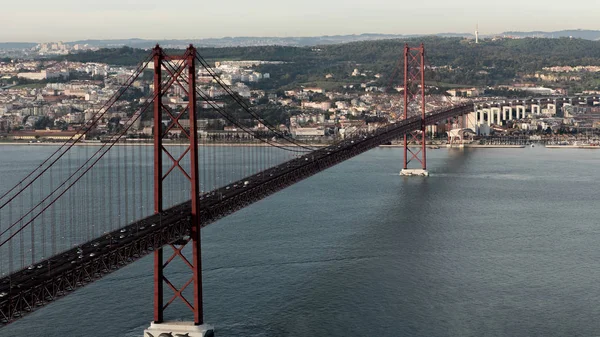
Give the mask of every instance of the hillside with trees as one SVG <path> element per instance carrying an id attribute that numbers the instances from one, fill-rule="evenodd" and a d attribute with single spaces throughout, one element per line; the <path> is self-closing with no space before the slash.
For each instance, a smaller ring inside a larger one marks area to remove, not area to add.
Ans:
<path id="1" fill-rule="evenodd" d="M 357 68 L 382 75 L 376 84 L 383 85 L 389 83 L 391 74 L 402 55 L 403 47 L 405 43 L 415 46 L 421 42 L 425 44 L 427 64 L 434 71 L 428 74 L 429 80 L 446 85 L 488 86 L 513 83 L 516 77 L 541 71 L 543 67 L 555 66 L 600 65 L 600 41 L 564 38 L 558 39 L 542 39 L 538 38 L 485 40 L 478 44 L 466 39 L 458 38 L 425 37 L 420 39 L 364 41 L 342 44 L 313 47 L 295 47 L 273 46 L 214 48 L 200 48 L 199 53 L 210 62 L 221 60 L 251 60 L 284 61 L 282 65 L 263 65 L 259 71 L 271 73 L 272 80 L 261 84 L 264 89 L 279 89 L 297 85 L 323 82 L 325 74 L 333 74 L 335 78 L 331 82 L 351 80 L 349 76 L 353 69 Z M 70 55 L 60 58 L 72 61 L 91 62 L 101 62 L 118 65 L 133 65 L 144 59 L 151 51 L 124 47 L 116 49 L 107 49 Z M 181 52 L 169 50 L 168 53 Z"/>

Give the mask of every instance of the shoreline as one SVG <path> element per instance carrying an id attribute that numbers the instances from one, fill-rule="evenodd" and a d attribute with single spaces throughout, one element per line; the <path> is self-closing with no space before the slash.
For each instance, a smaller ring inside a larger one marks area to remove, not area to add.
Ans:
<path id="1" fill-rule="evenodd" d="M 474 144 L 465 144 L 461 145 L 457 144 L 453 144 L 453 146 L 449 146 L 449 144 L 433 145 L 429 144 L 425 146 L 429 149 L 452 148 L 525 148 L 527 145 L 496 145 Z M 396 144 L 392 145 L 381 145 L 378 147 L 397 148 L 403 148 L 403 144 Z M 420 148 L 420 145 L 409 145 L 410 148 Z"/>
<path id="2" fill-rule="evenodd" d="M 270 144 L 260 143 L 198 143 L 198 147 L 226 146 L 224 147 L 269 147 L 273 144 L 283 147 L 299 147 L 299 145 L 282 143 L 272 142 Z M 66 143 L 54 142 L 42 142 L 38 143 L 18 142 L 0 142 L 0 147 L 12 145 L 15 146 L 61 146 Z M 140 142 L 119 142 L 111 145 L 113 146 L 154 146 L 154 143 Z M 101 146 L 106 145 L 110 146 L 110 143 L 92 142 L 78 142 L 74 144 L 69 143 L 69 146 Z M 163 142 L 163 146 L 187 146 L 187 143 Z M 301 144 L 307 147 L 325 147 L 333 144 L 308 144 Z"/>
<path id="3" fill-rule="evenodd" d="M 390 145 L 380 145 L 377 147 L 388 148 L 402 148 L 405 146 L 402 144 L 392 144 Z M 432 144 L 428 144 L 427 143 L 426 148 L 431 149 L 435 149 L 444 148 L 447 146 L 444 144 L 440 145 Z M 421 145 L 417 145 L 411 144 L 412 145 L 408 145 L 408 147 L 413 148 L 421 148 Z"/>
<path id="4" fill-rule="evenodd" d="M 524 148 L 527 146 L 525 145 L 495 145 L 475 144 L 464 144 L 464 147 L 467 148 Z"/>
<path id="5" fill-rule="evenodd" d="M 588 145 L 545 145 L 546 148 L 556 149 L 556 148 L 575 149 L 600 149 L 600 146 Z"/>
<path id="6" fill-rule="evenodd" d="M 269 147 L 275 144 L 282 147 L 291 148 L 299 147 L 299 145 L 293 144 L 279 143 L 271 142 L 270 144 L 260 143 L 198 143 L 198 147 Z M 448 144 L 428 144 L 425 146 L 429 149 L 454 148 L 486 148 L 490 149 L 497 148 L 524 148 L 528 146 L 524 145 L 497 145 L 475 144 L 469 144 L 448 146 Z M 20 142 L 0 142 L 0 149 L 4 146 L 61 146 L 66 143 L 54 142 L 42 142 L 38 143 Z M 600 149 L 600 146 L 584 145 L 542 145 L 546 148 L 556 149 L 560 148 L 565 149 Z M 145 142 L 120 142 L 112 145 L 115 146 L 154 146 L 154 144 Z M 97 146 L 110 145 L 110 143 L 92 142 L 80 142 L 73 144 L 67 146 L 78 146 L 82 147 L 89 146 Z M 334 144 L 312 144 L 308 143 L 301 146 L 320 148 L 329 146 Z M 403 148 L 403 144 L 392 144 L 390 145 L 379 145 L 380 148 Z M 162 146 L 188 146 L 184 143 L 164 142 Z M 420 148 L 422 145 L 409 145 L 410 148 Z"/>

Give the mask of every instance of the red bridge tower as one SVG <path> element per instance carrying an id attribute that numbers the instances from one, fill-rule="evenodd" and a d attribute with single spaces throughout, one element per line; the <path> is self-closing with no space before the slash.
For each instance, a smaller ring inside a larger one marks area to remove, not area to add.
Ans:
<path id="1" fill-rule="evenodd" d="M 425 104 L 425 51 L 423 43 L 418 47 L 409 47 L 407 43 L 404 48 L 404 109 L 403 118 L 406 119 L 420 115 L 421 119 L 421 129 L 404 136 L 404 153 L 403 168 L 400 173 L 401 176 L 412 175 L 428 176 L 426 164 L 426 134 L 425 115 L 426 111 Z M 409 163 L 414 161 L 421 165 L 415 167 L 409 168 Z"/>
<path id="2" fill-rule="evenodd" d="M 164 261 L 164 248 L 154 251 L 154 319 L 149 328 L 145 330 L 144 337 L 155 337 L 163 335 L 185 335 L 191 337 L 208 337 L 214 335 L 212 326 L 204 324 L 203 315 L 201 242 L 201 229 L 199 215 L 199 184 L 197 120 L 196 79 L 196 49 L 191 45 L 183 55 L 174 56 L 166 55 L 157 44 L 154 50 L 154 206 L 156 215 L 163 211 L 163 188 L 166 178 L 175 172 L 179 172 L 185 176 L 190 183 L 191 212 L 189 216 L 189 235 L 170 245 L 172 254 Z M 188 266 L 191 274 L 189 279 L 182 287 L 176 287 L 165 274 L 165 268 L 175 259 L 179 259 Z M 163 313 L 175 300 L 179 300 L 193 312 L 194 322 L 165 322 Z M 174 84 L 187 93 L 189 103 L 182 111 L 176 112 L 169 109 L 163 102 L 163 96 Z M 186 138 L 189 143 L 180 155 L 176 155 L 163 146 L 163 140 L 171 129 L 180 129 L 182 137 Z M 192 246 L 192 260 L 185 257 L 181 250 L 188 245 Z M 183 128 L 179 122 L 181 117 L 189 119 L 189 130 Z M 164 289 L 165 284 L 173 292 L 165 304 Z M 192 286 L 193 299 L 189 301 L 184 295 L 184 291 Z M 165 128 L 161 123 L 167 119 L 169 125 Z M 166 163 L 170 169 L 163 173 L 163 167 Z M 190 166 L 186 168 L 182 162 L 189 162 Z"/>

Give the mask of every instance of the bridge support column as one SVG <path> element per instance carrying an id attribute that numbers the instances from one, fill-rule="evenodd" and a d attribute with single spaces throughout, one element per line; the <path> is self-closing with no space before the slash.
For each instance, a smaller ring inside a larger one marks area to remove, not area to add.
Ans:
<path id="1" fill-rule="evenodd" d="M 144 337 L 174 336 L 199 337 L 214 337 L 214 330 L 211 326 L 203 325 L 198 326 L 193 324 L 193 322 L 173 322 L 158 324 L 153 322 L 149 328 L 144 331 Z"/>
<path id="2" fill-rule="evenodd" d="M 191 213 L 180 221 L 182 226 L 189 226 L 189 234 L 170 244 L 172 253 L 168 259 L 164 261 L 164 247 L 154 252 L 154 319 L 149 328 L 145 330 L 144 337 L 173 336 L 179 335 L 193 337 L 213 336 L 213 327 L 205 324 L 203 318 L 202 270 L 201 251 L 201 230 L 199 214 L 200 199 L 197 122 L 196 67 L 196 50 L 191 44 L 183 56 L 166 55 L 158 45 L 154 50 L 154 148 L 155 153 L 154 168 L 154 205 L 156 214 L 163 214 L 163 184 L 169 175 L 182 174 L 190 184 Z M 170 280 L 164 269 L 175 259 L 179 259 L 187 266 L 191 275 L 188 281 L 178 288 Z M 165 322 L 164 311 L 176 300 L 180 301 L 193 312 L 193 321 L 185 322 Z M 189 98 L 187 106 L 181 109 L 172 109 L 162 103 L 162 97 L 173 85 L 186 92 Z M 188 138 L 189 144 L 179 156 L 172 153 L 173 149 L 167 149 L 162 142 L 170 130 L 180 130 L 182 137 Z M 192 259 L 186 258 L 182 252 L 186 245 L 192 245 Z M 184 129 L 179 120 L 189 114 L 189 130 Z M 190 302 L 184 295 L 185 289 L 192 289 L 193 298 Z M 188 157 L 190 166 L 185 169 L 182 165 L 183 159 Z M 165 283 L 170 290 L 168 295 L 163 290 Z M 164 175 L 162 167 L 170 167 Z M 164 128 L 163 121 L 168 121 L 168 126 Z M 169 296 L 166 304 L 164 295 Z"/>
<path id="3" fill-rule="evenodd" d="M 408 135 L 404 135 L 404 153 L 403 168 L 400 173 L 401 176 L 429 176 L 426 166 L 426 136 L 425 113 L 425 80 L 424 76 L 425 54 L 424 46 L 422 43 L 419 47 L 411 48 L 406 44 L 404 48 L 404 119 L 409 119 L 409 109 L 412 113 L 410 117 L 417 115 L 421 115 L 421 129 Z M 409 168 L 409 163 L 415 159 L 420 164 L 421 168 Z"/>
<path id="4" fill-rule="evenodd" d="M 516 119 L 518 120 L 523 119 L 526 117 L 526 106 L 522 105 L 520 105 L 516 107 L 517 113 Z"/>
<path id="5" fill-rule="evenodd" d="M 502 109 L 502 124 L 506 124 L 505 121 L 507 120 L 507 116 L 511 114 L 512 114 L 512 106 L 504 106 Z"/>

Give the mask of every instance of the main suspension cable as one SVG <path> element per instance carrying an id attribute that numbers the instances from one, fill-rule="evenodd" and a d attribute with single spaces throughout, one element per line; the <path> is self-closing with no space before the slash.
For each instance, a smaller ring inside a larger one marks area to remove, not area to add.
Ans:
<path id="1" fill-rule="evenodd" d="M 120 98 L 131 86 L 147 66 L 151 56 L 145 58 L 134 72 L 120 89 L 111 96 L 99 110 L 92 116 L 91 123 L 89 121 L 83 124 L 76 132 L 73 136 L 72 136 L 56 150 L 45 160 L 25 177 L 0 197 L 0 201 L 9 195 L 11 192 L 18 188 L 20 189 L 16 193 L 0 206 L 0 209 L 2 209 L 18 196 L 43 174 L 63 156 L 68 151 L 90 131 L 106 113 Z M 69 145 L 60 155 L 50 162 L 48 166 L 40 172 L 28 183 L 24 187 L 22 184 L 53 158 L 58 153 L 68 144 Z M 83 135 L 79 133 L 83 130 Z M 75 136 L 80 135 L 79 138 Z"/>
<path id="2" fill-rule="evenodd" d="M 314 147 L 307 146 L 289 137 L 282 133 L 275 127 L 267 121 L 257 114 L 240 98 L 239 94 L 235 92 L 221 80 L 210 66 L 202 56 L 198 53 L 196 53 L 196 59 L 200 62 L 202 66 L 222 89 L 226 91 L 236 102 L 244 110 L 249 114 L 255 118 L 264 125 L 270 130 L 276 134 L 297 146 L 304 148 L 308 150 L 314 150 Z"/>

